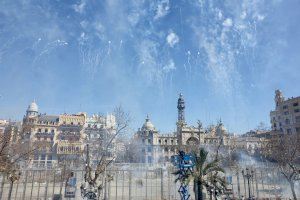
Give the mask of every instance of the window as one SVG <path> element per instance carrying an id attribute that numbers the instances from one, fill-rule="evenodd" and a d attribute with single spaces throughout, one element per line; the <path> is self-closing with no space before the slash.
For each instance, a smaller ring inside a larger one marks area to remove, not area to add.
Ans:
<path id="1" fill-rule="evenodd" d="M 295 107 L 299 105 L 299 103 L 297 102 L 292 105 L 295 106 Z"/>
<path id="2" fill-rule="evenodd" d="M 296 113 L 300 112 L 300 109 L 295 109 L 294 112 Z"/>
<path id="3" fill-rule="evenodd" d="M 41 132 L 43 131 L 40 129 L 38 129 L 39 134 Z"/>
<path id="4" fill-rule="evenodd" d="M 48 131 L 48 129 L 45 129 L 45 133 L 49 132 Z"/>
<path id="5" fill-rule="evenodd" d="M 300 123 L 300 116 L 296 116 L 295 119 L 296 123 Z"/>
<path id="6" fill-rule="evenodd" d="M 287 109 L 288 107 L 289 106 L 285 105 L 284 104 L 283 109 Z"/>
<path id="7" fill-rule="evenodd" d="M 148 152 L 151 152 L 152 149 L 150 148 L 152 147 L 148 147 Z"/>
<path id="8" fill-rule="evenodd" d="M 165 144 L 167 144 L 167 139 L 165 139 Z"/>
<path id="9" fill-rule="evenodd" d="M 289 125 L 290 124 L 290 120 L 288 119 L 285 120 L 286 125 Z"/>
<path id="10" fill-rule="evenodd" d="M 143 145 L 145 143 L 145 139 L 143 139 L 142 141 Z"/>
<path id="11" fill-rule="evenodd" d="M 167 156 L 165 156 L 165 161 L 169 161 L 169 157 Z"/>
<path id="12" fill-rule="evenodd" d="M 52 155 L 48 155 L 48 160 L 52 160 Z"/>
<path id="13" fill-rule="evenodd" d="M 173 140 L 171 140 L 171 144 L 173 145 Z"/>
<path id="14" fill-rule="evenodd" d="M 151 144 L 151 139 L 148 139 L 148 143 Z"/>
<path id="15" fill-rule="evenodd" d="M 296 133 L 300 133 L 300 127 L 296 127 Z"/>
<path id="16" fill-rule="evenodd" d="M 290 134 L 292 133 L 292 130 L 291 129 L 287 129 L 287 133 Z"/>
<path id="17" fill-rule="evenodd" d="M 286 111 L 285 110 L 284 115 L 288 115 L 289 113 L 290 112 Z"/>
<path id="18" fill-rule="evenodd" d="M 159 144 L 161 144 L 161 140 L 160 139 L 158 140 Z"/>
<path id="19" fill-rule="evenodd" d="M 51 133 L 54 133 L 54 129 L 53 130 L 52 128 Z"/>
<path id="20" fill-rule="evenodd" d="M 42 154 L 41 156 L 41 160 L 45 160 L 46 156 L 47 155 Z"/>

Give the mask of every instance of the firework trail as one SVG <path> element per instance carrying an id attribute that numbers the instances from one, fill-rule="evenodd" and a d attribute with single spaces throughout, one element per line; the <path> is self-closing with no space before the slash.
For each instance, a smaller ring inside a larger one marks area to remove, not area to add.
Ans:
<path id="1" fill-rule="evenodd" d="M 69 44 L 67 42 L 63 40 L 57 39 L 57 40 L 50 42 L 46 44 L 38 55 L 38 56 L 35 57 L 33 61 L 33 66 L 35 66 L 37 62 L 41 61 L 44 57 L 50 54 L 56 49 L 59 47 L 65 46 Z M 37 44 L 41 41 L 40 37 L 37 42 L 35 42 L 33 46 L 37 46 Z"/>

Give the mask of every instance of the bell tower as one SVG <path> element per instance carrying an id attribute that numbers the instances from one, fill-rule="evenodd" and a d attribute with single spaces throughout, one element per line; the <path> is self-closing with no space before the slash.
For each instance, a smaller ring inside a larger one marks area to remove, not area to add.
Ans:
<path id="1" fill-rule="evenodd" d="M 184 113 L 185 108 L 185 104 L 184 99 L 182 94 L 180 93 L 178 100 L 177 106 L 178 112 L 178 119 L 177 123 L 180 123 L 185 124 L 185 111 Z"/>
<path id="2" fill-rule="evenodd" d="M 281 103 L 285 100 L 283 95 L 281 91 L 277 89 L 276 91 L 275 89 L 275 100 L 276 108 L 277 110 L 278 106 L 280 106 Z"/>

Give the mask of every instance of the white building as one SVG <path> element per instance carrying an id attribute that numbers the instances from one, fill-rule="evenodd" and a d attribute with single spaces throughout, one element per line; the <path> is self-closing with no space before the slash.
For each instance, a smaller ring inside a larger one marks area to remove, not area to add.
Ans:
<path id="1" fill-rule="evenodd" d="M 138 162 L 152 163 L 169 161 L 171 156 L 175 154 L 180 150 L 188 151 L 192 147 L 199 147 L 200 144 L 205 145 L 215 145 L 219 144 L 228 145 L 229 141 L 227 132 L 224 126 L 220 120 L 217 126 L 211 126 L 206 130 L 204 130 L 201 123 L 198 124 L 198 127 L 192 126 L 188 126 L 185 120 L 185 104 L 182 93 L 180 94 L 177 105 L 178 113 L 177 128 L 176 132 L 169 134 L 160 134 L 150 120 L 148 115 L 142 127 L 137 132 L 135 135 L 135 141 L 139 143 L 139 148 L 141 148 L 136 151 L 140 151 L 143 155 Z"/>

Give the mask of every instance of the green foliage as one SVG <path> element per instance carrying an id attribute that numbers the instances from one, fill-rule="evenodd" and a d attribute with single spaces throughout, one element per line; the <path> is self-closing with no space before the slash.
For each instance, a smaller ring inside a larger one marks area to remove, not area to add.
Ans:
<path id="1" fill-rule="evenodd" d="M 217 156 L 214 160 L 210 161 L 208 159 L 208 153 L 204 148 L 200 148 L 199 152 L 198 154 L 194 153 L 195 161 L 195 165 L 192 171 L 181 177 L 179 176 L 180 172 L 179 170 L 174 172 L 173 174 L 178 177 L 175 180 L 175 182 L 179 181 L 180 182 L 189 183 L 194 180 L 194 191 L 197 191 L 198 194 L 194 194 L 196 195 L 196 199 L 202 199 L 203 189 L 203 187 L 210 188 L 214 188 L 218 190 L 219 191 L 224 191 L 226 188 L 226 182 L 224 176 L 224 169 L 220 167 L 220 163 Z M 195 189 L 198 188 L 198 190 Z M 201 198 L 198 197 L 201 196 Z M 200 187 L 200 192 L 199 190 Z"/>

